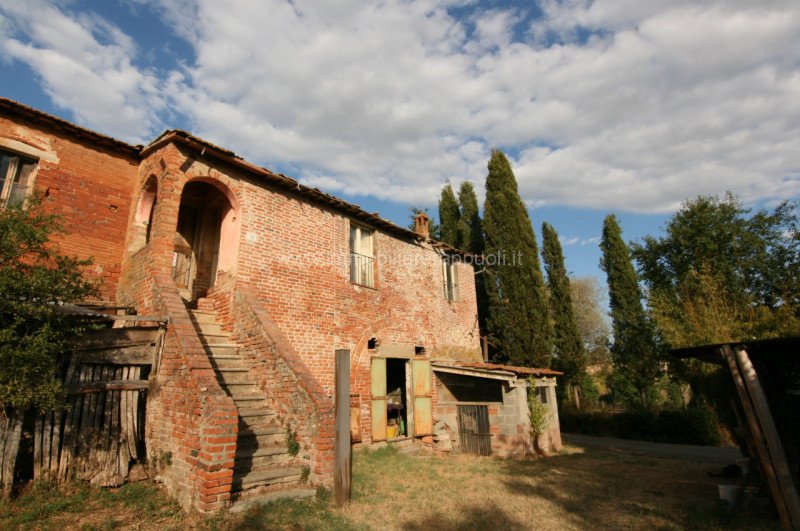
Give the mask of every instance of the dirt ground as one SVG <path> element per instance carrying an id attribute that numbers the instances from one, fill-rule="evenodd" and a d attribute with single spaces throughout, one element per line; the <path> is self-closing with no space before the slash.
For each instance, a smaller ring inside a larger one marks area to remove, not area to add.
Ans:
<path id="1" fill-rule="evenodd" d="M 369 529 L 585 529 L 589 528 L 674 529 L 779 529 L 777 518 L 759 501 L 750 501 L 748 510 L 731 510 L 718 500 L 717 479 L 708 476 L 709 471 L 718 469 L 720 464 L 632 454 L 624 451 L 567 446 L 561 455 L 531 460 L 506 460 L 460 456 L 406 456 L 390 449 L 357 452 L 354 459 L 352 503 L 341 509 L 331 505 L 329 495 L 323 492 L 314 500 L 276 502 L 236 516 L 225 512 L 215 515 L 184 514 L 156 484 L 147 481 L 115 489 L 95 489 L 79 485 L 59 490 L 48 484 L 30 487 L 13 501 L 0 504 L 0 528 L 37 529 Z"/>

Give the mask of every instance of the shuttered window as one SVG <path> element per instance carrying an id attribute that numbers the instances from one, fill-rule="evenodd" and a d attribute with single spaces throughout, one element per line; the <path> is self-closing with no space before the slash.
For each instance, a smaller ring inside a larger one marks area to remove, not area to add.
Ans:
<path id="1" fill-rule="evenodd" d="M 32 176 L 37 162 L 11 153 L 0 151 L 0 205 L 4 206 L 10 204 L 22 202 L 25 198 L 32 183 Z"/>
<path id="2" fill-rule="evenodd" d="M 442 262 L 443 278 L 444 291 L 445 299 L 452 302 L 460 301 L 459 283 L 458 276 L 457 262 L 446 257 Z"/>
<path id="3" fill-rule="evenodd" d="M 374 285 L 374 266 L 373 243 L 373 231 L 357 225 L 351 225 L 350 232 L 350 253 L 351 257 L 350 264 L 350 279 L 352 283 L 372 288 Z"/>

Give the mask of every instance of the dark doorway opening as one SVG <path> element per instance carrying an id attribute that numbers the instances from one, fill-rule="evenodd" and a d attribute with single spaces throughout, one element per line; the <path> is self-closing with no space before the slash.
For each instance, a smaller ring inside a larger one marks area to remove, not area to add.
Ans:
<path id="1" fill-rule="evenodd" d="M 193 301 L 205 295 L 210 287 L 214 286 L 220 258 L 220 250 L 223 222 L 231 217 L 232 207 L 227 197 L 217 187 L 205 182 L 195 181 L 187 184 L 182 193 L 175 236 L 172 269 L 172 276 L 184 299 L 188 301 Z"/>
<path id="2" fill-rule="evenodd" d="M 387 385 L 387 439 L 399 437 L 406 437 L 408 434 L 408 408 L 407 391 L 408 381 L 406 368 L 407 366 L 407 360 L 403 359 L 386 359 Z"/>

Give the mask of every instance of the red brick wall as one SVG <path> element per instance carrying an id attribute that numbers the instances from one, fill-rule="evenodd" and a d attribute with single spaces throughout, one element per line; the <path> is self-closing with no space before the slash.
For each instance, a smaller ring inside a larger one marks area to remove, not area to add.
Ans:
<path id="1" fill-rule="evenodd" d="M 274 324 L 256 296 L 249 287 L 237 287 L 235 277 L 223 274 L 209 295 L 213 302 L 219 320 L 235 342 L 241 347 L 241 352 L 258 386 L 266 398 L 279 423 L 294 432 L 301 448 L 299 456 L 310 467 L 312 484 L 332 485 L 333 461 L 334 409 L 332 401 L 280 331 Z"/>
<path id="2" fill-rule="evenodd" d="M 224 508 L 230 500 L 238 425 L 237 409 L 232 400 L 220 387 L 211 364 L 170 276 L 166 275 L 154 275 L 151 285 L 156 310 L 170 318 L 156 378 L 156 385 L 148 397 L 146 429 L 146 437 L 150 461 L 158 470 L 158 475 L 184 508 L 193 508 L 205 512 L 212 512 Z"/>
<path id="3" fill-rule="evenodd" d="M 351 349 L 351 390 L 359 395 L 362 408 L 362 435 L 367 443 L 370 439 L 369 339 L 376 336 L 383 342 L 424 346 L 432 358 L 470 355 L 480 361 L 480 342 L 477 324 L 473 269 L 467 264 L 458 264 L 461 296 L 459 302 L 448 302 L 444 296 L 441 256 L 427 244 L 405 240 L 376 231 L 374 235 L 375 289 L 350 284 L 349 218 L 228 170 L 221 171 L 209 162 L 195 161 L 188 170 L 185 180 L 201 177 L 218 180 L 234 193 L 241 207 L 242 222 L 236 266 L 232 272 L 241 286 L 249 286 L 275 325 L 330 397 L 333 392 L 334 352 L 338 347 Z"/>
<path id="4" fill-rule="evenodd" d="M 101 297 L 106 300 L 114 300 L 122 266 L 123 250 L 131 201 L 137 173 L 137 163 L 132 157 L 109 151 L 75 139 L 69 135 L 44 127 L 24 124 L 0 116 L 0 150 L 25 151 L 39 159 L 33 180 L 35 189 L 47 195 L 47 209 L 60 215 L 69 232 L 59 239 L 64 253 L 82 258 L 93 257 L 94 263 L 87 271 L 88 276 L 101 282 Z"/>

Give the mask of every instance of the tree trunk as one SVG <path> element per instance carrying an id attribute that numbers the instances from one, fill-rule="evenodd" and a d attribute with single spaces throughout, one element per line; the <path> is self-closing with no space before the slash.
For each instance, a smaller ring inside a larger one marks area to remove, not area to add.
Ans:
<path id="1" fill-rule="evenodd" d="M 577 410 L 581 410 L 580 393 L 580 387 L 577 385 L 572 385 L 571 388 L 573 392 L 574 399 L 574 403 Z"/>
<path id="2" fill-rule="evenodd" d="M 14 410 L 7 410 L 0 420 L 0 458 L 3 460 L 0 463 L 0 483 L 2 484 L 3 496 L 8 497 L 13 486 L 15 466 L 18 452 L 23 421 L 23 416 L 21 412 Z"/>

